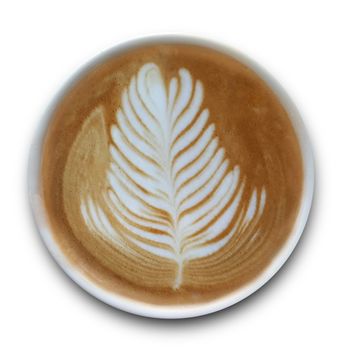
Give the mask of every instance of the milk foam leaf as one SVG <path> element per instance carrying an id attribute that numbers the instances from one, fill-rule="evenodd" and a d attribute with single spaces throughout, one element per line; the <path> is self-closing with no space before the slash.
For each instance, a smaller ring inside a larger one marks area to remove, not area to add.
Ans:
<path id="1" fill-rule="evenodd" d="M 262 215 L 265 204 L 266 194 L 264 189 L 253 189 L 250 195 L 246 195 L 247 180 L 241 173 L 240 166 L 231 167 L 215 131 L 215 125 L 210 122 L 210 110 L 202 106 L 204 95 L 204 88 L 200 80 L 194 81 L 189 71 L 183 68 L 167 84 L 158 66 L 152 63 L 143 65 L 122 93 L 120 106 L 115 113 L 115 123 L 110 127 L 109 162 L 106 174 L 106 189 L 102 196 L 105 205 L 96 204 L 89 196 L 81 200 L 81 214 L 88 228 L 114 244 L 121 245 L 132 254 L 149 254 L 172 260 L 178 266 L 173 285 L 174 290 L 180 288 L 183 282 L 184 266 L 192 260 L 206 257 L 221 250 L 233 236 L 250 225 L 253 227 Z M 113 220 L 107 218 L 110 214 Z M 115 228 L 113 222 L 118 223 Z"/>

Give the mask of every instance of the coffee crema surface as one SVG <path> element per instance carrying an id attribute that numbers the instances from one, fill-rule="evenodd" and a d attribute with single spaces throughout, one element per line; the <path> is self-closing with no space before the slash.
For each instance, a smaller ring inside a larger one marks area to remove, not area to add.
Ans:
<path id="1" fill-rule="evenodd" d="M 129 298 L 154 304 L 186 304 L 206 302 L 234 291 L 255 279 L 267 267 L 289 237 L 299 211 L 303 186 L 302 158 L 298 140 L 287 113 L 276 95 L 258 75 L 236 59 L 215 50 L 192 44 L 148 44 L 111 55 L 88 70 L 71 87 L 57 104 L 45 135 L 40 173 L 41 193 L 55 241 L 71 263 L 93 283 L 109 291 Z"/>

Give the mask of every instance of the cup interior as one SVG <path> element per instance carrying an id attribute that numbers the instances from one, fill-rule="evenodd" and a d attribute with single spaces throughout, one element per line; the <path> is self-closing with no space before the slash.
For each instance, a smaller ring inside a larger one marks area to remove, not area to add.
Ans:
<path id="1" fill-rule="evenodd" d="M 141 38 L 118 45 L 94 58 L 76 73 L 72 77 L 59 91 L 46 111 L 40 124 L 31 148 L 28 171 L 28 189 L 30 202 L 37 228 L 46 246 L 57 263 L 74 282 L 98 299 L 116 308 L 135 314 L 149 317 L 170 319 L 194 317 L 212 313 L 226 308 L 249 296 L 270 280 L 286 261 L 296 246 L 304 229 L 311 207 L 314 188 L 314 165 L 311 145 L 304 125 L 297 109 L 283 88 L 272 76 L 256 63 L 241 53 L 225 46 L 203 39 L 196 37 L 173 35 L 163 35 Z M 44 138 L 54 110 L 69 88 L 93 67 L 107 58 L 123 52 L 131 48 L 146 44 L 162 44 L 160 43 L 193 44 L 204 46 L 229 55 L 243 63 L 259 75 L 274 92 L 287 112 L 296 133 L 301 150 L 303 167 L 303 188 L 300 208 L 292 231 L 287 240 L 267 268 L 256 279 L 231 293 L 225 296 L 206 303 L 183 306 L 158 306 L 141 302 L 112 293 L 105 290 L 91 281 L 73 266 L 68 260 L 55 241 L 45 214 L 45 208 L 40 192 L 40 170 Z"/>

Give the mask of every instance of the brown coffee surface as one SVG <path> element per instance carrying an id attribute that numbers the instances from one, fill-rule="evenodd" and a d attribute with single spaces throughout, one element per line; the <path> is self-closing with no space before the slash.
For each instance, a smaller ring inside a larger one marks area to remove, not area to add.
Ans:
<path id="1" fill-rule="evenodd" d="M 44 142 L 41 166 L 41 189 L 46 211 L 55 240 L 70 262 L 94 283 L 114 293 L 155 304 L 184 304 L 205 302 L 233 291 L 256 278 L 269 264 L 290 235 L 300 206 L 303 183 L 302 157 L 296 135 L 286 111 L 277 97 L 264 81 L 248 67 L 228 55 L 201 46 L 184 44 L 155 44 L 131 49 L 111 56 L 89 69 L 67 92 L 55 108 Z M 189 95 L 182 110 L 174 103 L 181 100 L 181 91 L 185 94 L 187 86 Z"/>

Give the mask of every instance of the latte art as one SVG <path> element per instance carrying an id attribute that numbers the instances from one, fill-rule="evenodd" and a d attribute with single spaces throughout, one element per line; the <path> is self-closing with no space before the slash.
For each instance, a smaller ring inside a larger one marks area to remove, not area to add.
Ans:
<path id="1" fill-rule="evenodd" d="M 104 202 L 105 211 L 100 203 L 93 195 L 93 189 L 83 187 L 81 195 L 81 213 L 91 233 L 100 235 L 126 254 L 143 256 L 145 251 L 155 256 L 166 258 L 174 262 L 177 270 L 172 286 L 175 289 L 180 288 L 183 281 L 183 267 L 192 260 L 205 257 L 218 251 L 230 240 L 235 233 L 253 225 L 257 227 L 264 208 L 266 195 L 264 189 L 254 189 L 247 203 L 241 199 L 247 178 L 242 177 L 238 164 L 232 169 L 218 138 L 215 134 L 215 125 L 209 122 L 209 110 L 202 108 L 204 89 L 202 83 L 198 80 L 194 82 L 189 71 L 181 67 L 178 77 L 173 77 L 167 88 L 158 66 L 149 62 L 141 68 L 136 76 L 132 77 L 129 87 L 123 91 L 121 107 L 116 111 L 116 121 L 110 129 L 111 141 L 108 146 L 109 161 L 106 165 L 106 185 L 99 199 Z M 103 118 L 103 111 L 98 117 Z M 107 143 L 107 139 L 101 141 Z"/>
<path id="2" fill-rule="evenodd" d="M 88 281 L 113 295 L 157 305 L 201 304 L 237 291 L 255 279 L 268 267 L 288 239 L 299 211 L 303 187 L 303 166 L 298 140 L 287 113 L 275 94 L 258 75 L 231 56 L 202 46 L 173 43 L 141 46 L 112 55 L 89 69 L 76 81 L 61 99 L 53 112 L 44 140 L 40 174 L 41 194 L 53 239 L 69 263 Z"/>

